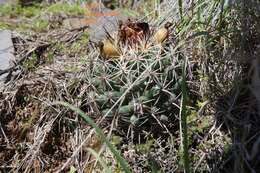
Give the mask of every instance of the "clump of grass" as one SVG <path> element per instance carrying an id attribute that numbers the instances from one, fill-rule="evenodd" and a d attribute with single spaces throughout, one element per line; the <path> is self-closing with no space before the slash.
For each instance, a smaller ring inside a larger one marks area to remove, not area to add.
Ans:
<path id="1" fill-rule="evenodd" d="M 50 22 L 48 20 L 44 20 L 41 19 L 37 20 L 35 22 L 34 21 L 32 25 L 28 26 L 30 28 L 36 32 L 42 32 L 47 31 L 49 30 Z"/>
<path id="2" fill-rule="evenodd" d="M 49 5 L 47 4 L 38 4 L 38 3 L 28 6 L 22 6 L 19 4 L 5 4 L 0 6 L 0 17 L 4 17 L 15 18 L 20 17 L 31 18 L 40 15 L 40 13 L 47 10 L 47 12 L 55 14 L 61 14 L 76 15 L 80 15 L 84 14 L 85 10 L 80 4 L 73 4 L 57 2 Z"/>
<path id="3" fill-rule="evenodd" d="M 39 15 L 40 11 L 42 10 L 42 6 L 41 6 L 38 4 L 36 4 L 31 6 L 25 7 L 20 6 L 22 5 L 16 4 L 17 5 L 10 4 L 0 5 L 0 17 L 7 17 L 12 18 L 23 17 L 30 18 L 34 16 Z"/>
<path id="4" fill-rule="evenodd" d="M 47 32 L 50 28 L 52 29 L 60 27 L 61 23 L 62 23 L 62 19 L 56 19 L 60 21 L 52 21 L 52 18 L 55 18 L 55 16 L 63 15 L 72 16 L 76 16 L 83 15 L 85 10 L 80 4 L 76 3 L 71 4 L 63 2 L 58 2 L 49 4 L 45 3 L 35 3 L 28 6 L 23 6 L 19 4 L 5 4 L 0 6 L 0 17 L 4 19 L 5 22 L 1 22 L 0 28 L 4 28 L 13 29 L 17 29 L 21 31 L 31 30 L 37 32 Z M 17 22 L 21 20 L 23 22 Z"/>
<path id="5" fill-rule="evenodd" d="M 10 28 L 10 25 L 8 23 L 4 22 L 0 22 L 0 29 L 6 29 Z"/>
<path id="6" fill-rule="evenodd" d="M 59 14 L 64 13 L 62 14 L 77 15 L 83 15 L 85 11 L 85 9 L 79 4 L 59 3 L 59 2 L 54 4 L 53 4 L 48 7 L 48 12 L 50 13 Z"/>

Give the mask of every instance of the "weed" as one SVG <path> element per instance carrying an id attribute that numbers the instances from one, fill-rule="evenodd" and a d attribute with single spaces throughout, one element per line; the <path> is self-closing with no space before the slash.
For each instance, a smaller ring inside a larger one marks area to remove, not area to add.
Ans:
<path id="1" fill-rule="evenodd" d="M 37 21 L 33 22 L 32 26 L 30 26 L 32 30 L 36 31 L 37 32 L 49 31 L 48 30 L 48 28 L 50 24 L 47 20 L 38 19 L 40 20 L 35 20 Z"/>
<path id="2" fill-rule="evenodd" d="M 38 58 L 36 54 L 34 53 L 33 52 L 32 56 L 24 61 L 22 66 L 27 70 L 31 70 L 35 69 L 38 61 Z"/>
<path id="3" fill-rule="evenodd" d="M 0 29 L 9 29 L 10 27 L 10 25 L 8 23 L 4 22 L 0 22 Z"/>
<path id="4" fill-rule="evenodd" d="M 48 12 L 56 14 L 62 13 L 72 15 L 83 15 L 85 11 L 83 7 L 81 5 L 77 4 L 61 3 L 55 3 L 57 4 L 53 4 L 48 7 Z"/>
<path id="5" fill-rule="evenodd" d="M 46 63 L 49 63 L 50 64 L 54 62 L 54 53 L 52 52 L 48 52 L 46 56 Z"/>

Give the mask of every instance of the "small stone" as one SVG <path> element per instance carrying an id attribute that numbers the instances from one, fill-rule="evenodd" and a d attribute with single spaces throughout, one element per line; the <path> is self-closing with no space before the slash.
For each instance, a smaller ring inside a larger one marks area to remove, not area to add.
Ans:
<path id="1" fill-rule="evenodd" d="M 0 70 L 4 70 L 10 68 L 15 59 L 13 54 L 14 50 L 14 49 L 11 36 L 11 31 L 9 30 L 0 30 L 0 64 Z M 5 78 L 7 75 L 8 74 L 4 74 L 0 76 L 0 81 L 5 79 Z"/>

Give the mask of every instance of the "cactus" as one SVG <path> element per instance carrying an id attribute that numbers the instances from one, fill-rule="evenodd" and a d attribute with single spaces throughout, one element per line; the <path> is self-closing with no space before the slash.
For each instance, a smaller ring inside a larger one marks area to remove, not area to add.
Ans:
<path id="1" fill-rule="evenodd" d="M 125 124 L 138 126 L 146 122 L 151 125 L 156 123 L 154 116 L 165 123 L 174 119 L 175 119 L 174 114 L 178 114 L 179 111 L 177 106 L 180 102 L 180 97 L 179 97 L 181 90 L 180 88 L 182 79 L 182 60 L 176 56 L 169 54 L 168 50 L 158 46 L 151 46 L 145 52 L 127 47 L 124 48 L 131 49 L 123 55 L 120 55 L 124 58 L 95 61 L 93 70 L 89 80 L 94 88 L 92 92 L 95 92 L 94 102 L 95 101 L 100 113 L 108 119 L 116 116 Z"/>
<path id="2" fill-rule="evenodd" d="M 181 77 L 181 60 L 172 59 L 176 57 L 169 56 L 165 53 L 158 58 L 156 55 L 156 51 L 152 50 L 148 54 L 147 52 L 146 58 L 141 58 L 137 60 L 131 57 L 131 54 L 127 55 L 126 59 L 120 61 L 116 59 L 103 62 L 96 62 L 91 78 L 92 84 L 95 88 L 95 101 L 98 108 L 103 116 L 113 107 L 112 111 L 109 112 L 106 118 L 111 118 L 115 116 L 119 116 L 119 120 L 129 125 L 139 125 L 146 121 L 156 122 L 151 115 L 152 114 L 164 123 L 166 123 L 174 119 L 173 115 L 178 113 L 178 108 L 174 104 L 180 104 L 180 86 L 182 78 Z M 125 94 L 116 106 L 113 106 L 123 94 Z M 144 71 L 144 75 L 140 80 L 139 77 Z M 137 79 L 139 82 L 134 83 Z"/>

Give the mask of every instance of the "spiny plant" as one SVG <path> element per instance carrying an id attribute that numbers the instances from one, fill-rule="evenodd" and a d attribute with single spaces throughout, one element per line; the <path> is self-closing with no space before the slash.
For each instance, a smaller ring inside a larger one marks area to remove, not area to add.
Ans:
<path id="1" fill-rule="evenodd" d="M 155 124 L 156 119 L 166 120 L 166 121 L 175 119 L 175 114 L 178 114 L 179 108 L 182 76 L 182 66 L 183 60 L 176 55 L 158 51 L 159 47 L 153 47 L 146 53 L 137 53 L 133 50 L 132 52 L 122 55 L 121 59 L 110 60 L 105 62 L 100 60 L 96 60 L 93 65 L 92 73 L 87 79 L 91 87 L 89 96 L 92 101 L 90 106 L 94 106 L 99 110 L 101 115 L 108 117 L 118 116 L 121 122 L 138 126 L 145 123 L 151 127 Z M 89 108 L 91 111 L 93 108 Z"/>
<path id="2" fill-rule="evenodd" d="M 118 38 L 114 38 L 108 33 L 108 38 L 112 45 L 112 40 L 118 40 L 121 44 L 117 45 L 122 55 L 118 54 L 116 59 L 111 59 L 106 56 L 107 60 L 90 57 L 92 66 L 86 79 L 91 87 L 89 87 L 88 102 L 82 107 L 88 111 L 97 110 L 96 114 L 101 114 L 104 118 L 111 117 L 118 117 L 121 127 L 128 128 L 130 124 L 136 127 L 145 128 L 149 131 L 151 130 L 155 135 L 158 135 L 153 127 L 158 125 L 158 120 L 175 122 L 177 120 L 175 117 L 179 112 L 181 95 L 182 71 L 184 60 L 174 47 L 174 38 L 168 38 L 168 29 L 172 24 L 168 22 L 169 27 L 165 28 L 165 38 L 160 42 L 167 40 L 166 42 L 154 44 L 150 43 L 154 38 L 150 32 L 148 23 L 142 22 L 134 22 L 129 19 L 126 23 L 119 23 L 119 30 Z M 144 49 L 141 48 L 144 41 L 148 46 Z M 102 46 L 100 49 L 100 56 L 102 56 Z M 103 42 L 103 49 L 105 50 L 105 42 Z"/>

